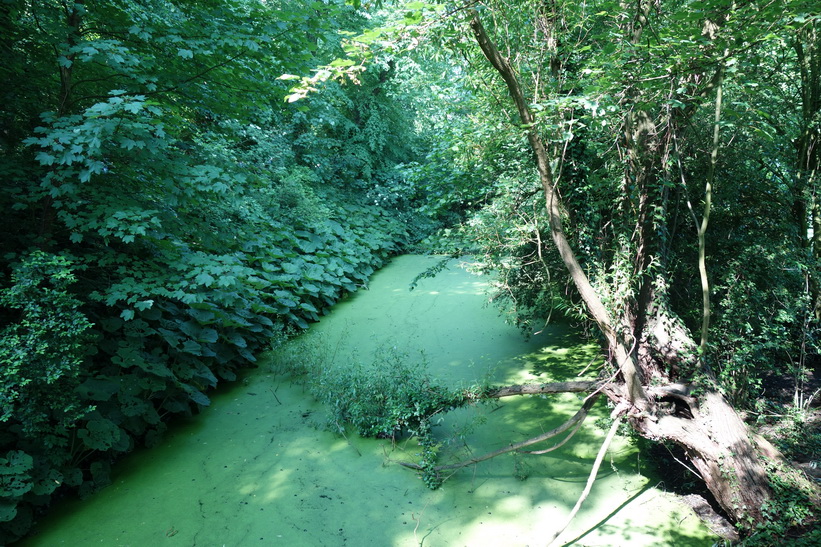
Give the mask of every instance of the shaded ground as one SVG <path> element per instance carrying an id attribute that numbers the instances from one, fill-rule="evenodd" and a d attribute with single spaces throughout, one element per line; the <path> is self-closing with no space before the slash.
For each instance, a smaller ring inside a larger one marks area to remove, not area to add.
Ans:
<path id="1" fill-rule="evenodd" d="M 821 482 L 821 359 L 816 357 L 807 369 L 807 376 L 797 398 L 794 378 L 770 376 L 764 381 L 764 393 L 765 403 L 759 414 L 750 414 L 749 419 L 755 421 L 760 433 L 777 446 L 787 458 L 795 463 L 810 476 Z"/>

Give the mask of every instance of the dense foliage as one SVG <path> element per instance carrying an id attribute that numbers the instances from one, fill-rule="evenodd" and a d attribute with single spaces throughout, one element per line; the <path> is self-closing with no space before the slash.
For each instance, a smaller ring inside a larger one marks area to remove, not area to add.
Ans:
<path id="1" fill-rule="evenodd" d="M 821 15 L 812 1 L 731 3 L 699 0 L 682 2 L 466 2 L 438 28 L 438 50 L 428 53 L 436 63 L 449 53 L 454 65 L 449 93 L 473 115 L 448 118 L 438 133 L 445 142 L 416 171 L 482 173 L 479 180 L 468 177 L 426 180 L 429 193 L 444 195 L 463 220 L 455 238 L 452 230 L 432 242 L 433 248 L 455 254 L 468 251 L 484 257 L 484 270 L 499 275 L 497 301 L 525 331 L 536 330 L 557 311 L 600 332 L 612 359 L 606 378 L 622 373 L 612 350 L 620 345 L 634 354 L 647 385 L 678 381 L 717 391 L 761 424 L 780 417 L 803 433 L 801 442 L 780 443 L 790 456 L 801 461 L 818 461 L 818 431 L 808 411 L 819 395 L 817 379 L 821 362 L 821 273 L 821 206 L 818 199 L 819 133 L 821 117 Z M 801 517 L 780 497 L 784 491 L 774 477 L 770 486 L 777 499 L 760 521 L 737 523 L 764 543 L 813 519 L 808 508 L 818 496 L 803 493 Z M 578 281 L 583 276 L 604 309 L 596 316 Z M 482 43 L 477 21 L 483 23 L 501 58 L 493 59 Z M 537 174 L 534 139 L 545 145 L 547 161 Z M 569 243 L 560 259 L 553 244 L 559 234 Z M 582 272 L 573 277 L 566 256 L 573 252 Z M 550 200 L 561 200 L 561 211 L 552 217 Z M 517 103 L 515 85 L 524 97 Z M 617 331 L 609 336 L 602 324 Z"/>
<path id="2" fill-rule="evenodd" d="M 481 2 L 478 9 L 524 83 L 541 137 L 548 143 L 564 204 L 565 228 L 587 274 L 614 317 L 636 305 L 643 276 L 653 275 L 654 290 L 696 335 L 702 330 L 702 289 L 698 267 L 699 234 L 708 190 L 712 207 L 705 239 L 712 308 L 708 350 L 703 357 L 715 368 L 721 389 L 737 404 L 750 407 L 766 389 L 767 378 L 791 378 L 800 393 L 808 372 L 819 363 L 819 265 L 818 222 L 819 96 L 819 14 L 812 2 L 754 3 L 698 2 L 597 3 L 595 7 L 571 2 Z M 484 257 L 487 271 L 499 274 L 498 301 L 524 329 L 536 329 L 554 309 L 579 320 L 588 317 L 551 245 L 548 220 L 527 142 L 503 83 L 476 46 L 466 39 L 467 14 L 458 11 L 440 30 L 441 39 L 462 70 L 451 69 L 451 86 L 442 93 L 456 96 L 455 111 L 468 110 L 472 115 L 450 118 L 439 127 L 440 144 L 416 172 L 481 173 L 481 178 L 428 178 L 428 191 L 444 195 L 463 218 L 459 234 L 449 231 L 431 242 L 434 249 L 449 252 L 477 251 Z M 718 73 L 723 93 L 716 163 L 711 167 Z M 632 258 L 643 251 L 648 256 L 650 274 Z M 635 132 L 645 117 L 654 129 L 648 136 Z M 640 18 L 647 23 L 642 40 L 632 40 Z M 440 63 L 441 49 L 427 54 Z M 648 150 L 631 140 L 640 135 Z"/>
<path id="3" fill-rule="evenodd" d="M 394 61 L 372 64 L 358 73 L 358 86 L 340 80 L 323 82 L 322 93 L 288 104 L 289 74 L 305 74 L 343 54 L 340 30 L 359 32 L 366 20 L 343 2 L 168 1 L 34 2 L 19 0 L 0 4 L 2 67 L 2 158 L 4 237 L 0 239 L 0 386 L 0 544 L 24 535 L 36 513 L 55 495 L 76 488 L 82 495 L 107 484 L 111 461 L 138 445 L 157 443 L 168 417 L 209 405 L 207 391 L 220 381 L 234 379 L 237 368 L 250 365 L 281 331 L 304 328 L 344 294 L 356 291 L 387 258 L 420 234 L 410 234 L 408 200 L 386 199 L 387 189 L 402 179 L 395 166 L 418 153 L 411 109 L 405 106 Z"/>
<path id="4" fill-rule="evenodd" d="M 821 208 L 817 178 L 821 154 L 821 15 L 812 1 L 734 3 L 721 0 L 615 2 L 497 1 L 459 3 L 253 0 L 104 0 L 97 2 L 8 0 L 0 4 L 0 147 L 4 232 L 0 252 L 0 544 L 24 535 L 37 511 L 69 488 L 86 494 L 107 483 L 111 461 L 140 444 L 156 444 L 168 417 L 209 405 L 207 391 L 249 364 L 284 331 L 304 328 L 344 294 L 357 290 L 390 255 L 441 227 L 425 248 L 452 254 L 475 252 L 500 281 L 496 301 L 527 331 L 559 312 L 590 327 L 590 316 L 550 243 L 551 229 L 526 133 L 533 128 L 549 149 L 568 240 L 606 309 L 640 340 L 645 323 L 656 318 L 702 338 L 662 373 L 668 379 L 709 383 L 740 407 L 764 417 L 770 412 L 765 397 L 786 383 L 793 396 L 794 443 L 782 447 L 793 457 L 819 459 L 817 436 L 799 434 L 816 392 L 807 383 L 821 360 Z M 337 422 L 352 422 L 368 435 L 390 436 L 403 429 L 427 435 L 429 416 L 462 402 L 458 395 L 438 391 L 423 373 L 399 367 L 318 377 Z M 523 126 L 498 75 L 483 56 L 469 30 L 472 13 L 482 18 L 520 80 L 536 120 Z M 357 401 L 346 394 L 351 386 L 381 394 L 382 400 Z"/>

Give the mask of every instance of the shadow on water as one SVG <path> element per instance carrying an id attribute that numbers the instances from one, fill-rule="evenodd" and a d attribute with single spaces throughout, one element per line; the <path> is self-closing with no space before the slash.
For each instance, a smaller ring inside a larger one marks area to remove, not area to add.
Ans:
<path id="1" fill-rule="evenodd" d="M 649 523 L 640 519 L 635 520 L 629 519 L 624 520 L 625 527 L 615 527 L 609 525 L 610 519 L 618 516 L 620 512 L 626 510 L 642 496 L 650 495 L 652 500 L 652 487 L 648 484 L 617 507 L 602 520 L 596 523 L 577 537 L 567 541 L 564 545 L 591 545 L 585 542 L 586 538 L 596 535 L 611 537 L 611 545 L 633 545 L 632 537 L 637 531 L 639 536 L 656 536 L 659 545 L 674 545 L 678 547 L 699 547 L 705 545 L 704 537 L 700 534 L 694 534 L 685 529 L 680 529 L 678 523 L 674 521 Z"/>
<path id="2" fill-rule="evenodd" d="M 175 423 L 159 447 L 134 453 L 116 466 L 112 485 L 86 501 L 65 503 L 37 527 L 38 534 L 26 540 L 25 545 L 147 545 L 454 546 L 543 545 L 569 512 L 581 492 L 605 432 L 592 419 L 562 448 L 541 456 L 508 454 L 458 471 L 439 489 L 431 492 L 415 474 L 395 462 L 415 460 L 420 449 L 414 439 L 391 441 L 337 435 L 325 429 L 325 413 L 300 384 L 276 374 L 265 364 L 240 381 L 214 394 L 212 406 L 200 415 Z M 401 256 L 372 279 L 369 291 L 360 291 L 312 328 L 312 341 L 338 365 L 370 359 L 386 346 L 423 359 L 433 375 L 452 385 L 466 385 L 488 377 L 498 382 L 545 381 L 570 378 L 596 358 L 596 348 L 578 339 L 566 326 L 555 326 L 525 341 L 514 327 L 503 325 L 495 310 L 484 306 L 485 280 L 456 267 L 421 282 L 413 292 L 407 289 L 412 278 L 436 261 L 431 257 Z M 615 440 L 589 498 L 564 537 L 578 545 L 710 545 L 713 539 L 688 508 L 651 486 L 648 479 L 636 473 L 641 455 L 623 439 Z M 551 429 L 573 414 L 581 403 L 578 395 L 516 398 L 449 413 L 434 431 L 444 445 L 443 461 L 485 453 Z M 596 419 L 609 414 L 603 404 L 595 409 Z"/>
<path id="3" fill-rule="evenodd" d="M 550 345 L 545 345 L 536 352 L 517 358 L 525 363 L 530 374 L 537 377 L 542 381 L 551 381 L 565 379 L 574 379 L 580 372 L 585 371 L 584 378 L 595 378 L 603 361 L 600 349 L 593 343 L 580 343 L 577 333 L 571 331 L 567 325 L 555 325 L 547 334 L 550 339 Z"/>

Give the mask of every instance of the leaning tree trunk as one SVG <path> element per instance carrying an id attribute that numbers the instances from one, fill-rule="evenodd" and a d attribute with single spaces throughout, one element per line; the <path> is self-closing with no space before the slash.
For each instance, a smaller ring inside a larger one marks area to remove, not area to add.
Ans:
<path id="1" fill-rule="evenodd" d="M 578 261 L 570 245 L 562 226 L 562 207 L 561 198 L 556 188 L 554 178 L 545 146 L 535 127 L 535 119 L 528 105 L 514 71 L 508 60 L 502 56 L 487 34 L 475 9 L 471 19 L 471 29 L 484 54 L 505 81 L 512 97 L 523 124 L 530 128 L 527 134 L 529 143 L 535 155 L 537 166 L 545 197 L 551 235 L 555 246 L 572 280 L 588 311 L 606 339 L 612 356 L 622 371 L 627 391 L 625 395 L 633 406 L 642 406 L 647 398 L 642 387 L 641 374 L 631 353 L 619 332 L 614 327 L 609 314 Z"/>
<path id="2" fill-rule="evenodd" d="M 735 411 L 720 394 L 712 392 L 696 397 L 685 392 L 644 388 L 642 369 L 650 371 L 656 380 L 669 380 L 667 363 L 682 359 L 683 351 L 696 346 L 686 329 L 662 308 L 656 308 L 649 316 L 638 340 L 628 346 L 623 335 L 616 327 L 573 252 L 562 226 L 562 205 L 544 144 L 535 127 L 535 121 L 511 64 L 499 51 L 487 34 L 477 12 L 473 11 L 470 24 L 474 36 L 485 56 L 505 81 L 524 126 L 528 128 L 528 139 L 534 154 L 545 197 L 552 238 L 558 252 L 590 314 L 599 327 L 607 343 L 610 354 L 620 373 L 621 382 L 612 381 L 600 388 L 617 406 L 616 413 L 625 417 L 637 432 L 647 438 L 659 441 L 671 441 L 682 447 L 721 507 L 734 522 L 752 526 L 764 520 L 762 508 L 772 495 L 760 451 L 753 443 L 754 436 Z M 636 359 L 636 354 L 648 356 L 640 368 Z M 648 307 L 654 306 L 651 298 L 647 303 Z M 646 346 L 636 352 L 636 345 Z"/>
<path id="3" fill-rule="evenodd" d="M 761 462 L 759 449 L 752 444 L 750 431 L 737 413 L 720 394 L 715 392 L 707 393 L 698 399 L 684 395 L 666 393 L 658 392 L 659 399 L 675 399 L 675 413 L 658 415 L 648 418 L 631 420 L 633 427 L 644 437 L 660 441 L 671 441 L 683 448 L 687 456 L 719 504 L 735 522 L 747 525 L 763 521 L 762 508 L 771 495 L 768 479 Z"/>

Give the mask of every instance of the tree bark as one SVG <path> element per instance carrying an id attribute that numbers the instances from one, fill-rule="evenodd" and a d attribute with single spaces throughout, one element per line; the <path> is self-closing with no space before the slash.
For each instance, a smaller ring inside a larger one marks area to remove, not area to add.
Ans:
<path id="1" fill-rule="evenodd" d="M 621 336 L 614 327 L 609 314 L 577 259 L 568 241 L 562 226 L 562 208 L 561 199 L 556 188 L 553 174 L 545 147 L 535 125 L 535 119 L 527 103 L 514 71 L 508 60 L 502 56 L 487 34 L 476 10 L 472 10 L 470 25 L 475 38 L 485 56 L 504 79 L 519 114 L 521 122 L 527 129 L 528 141 L 535 155 L 537 167 L 545 197 L 551 235 L 555 246 L 578 292 L 606 340 L 613 359 L 622 372 L 626 388 L 626 396 L 632 406 L 644 408 L 647 398 L 642 385 L 642 378 L 634 357 Z"/>
<path id="2" fill-rule="evenodd" d="M 681 446 L 722 508 L 733 521 L 751 527 L 766 520 L 761 510 L 772 496 L 767 476 L 760 454 L 752 440 L 754 436 L 735 411 L 720 394 L 708 392 L 697 399 L 689 394 L 655 391 L 651 398 L 642 384 L 642 375 L 634 356 L 633 347 L 628 347 L 578 261 L 567 239 L 562 224 L 562 206 L 546 150 L 513 68 L 508 60 L 502 56 L 482 25 L 478 12 L 474 10 L 470 22 L 471 30 L 484 55 L 504 80 L 518 112 L 534 154 L 545 197 L 552 238 L 558 252 L 590 314 L 606 339 L 610 353 L 621 373 L 624 386 L 609 381 L 602 389 L 618 406 L 615 414 L 625 414 L 632 427 L 643 436 L 658 441 L 671 441 Z M 646 352 L 654 364 L 658 379 L 668 379 L 668 374 L 659 368 L 653 354 L 666 356 L 661 362 L 668 362 L 681 358 L 680 348 L 691 348 L 695 345 L 685 328 L 669 328 L 665 313 L 657 312 L 637 336 L 641 336 L 640 343 L 655 346 Z M 650 297 L 647 303 L 648 310 L 653 303 Z"/>
<path id="3" fill-rule="evenodd" d="M 491 398 L 500 398 L 518 395 L 549 394 L 575 392 L 592 392 L 598 386 L 598 382 L 592 381 L 577 381 L 573 382 L 560 382 L 544 384 L 527 384 L 501 387 L 491 390 L 484 397 Z"/>

